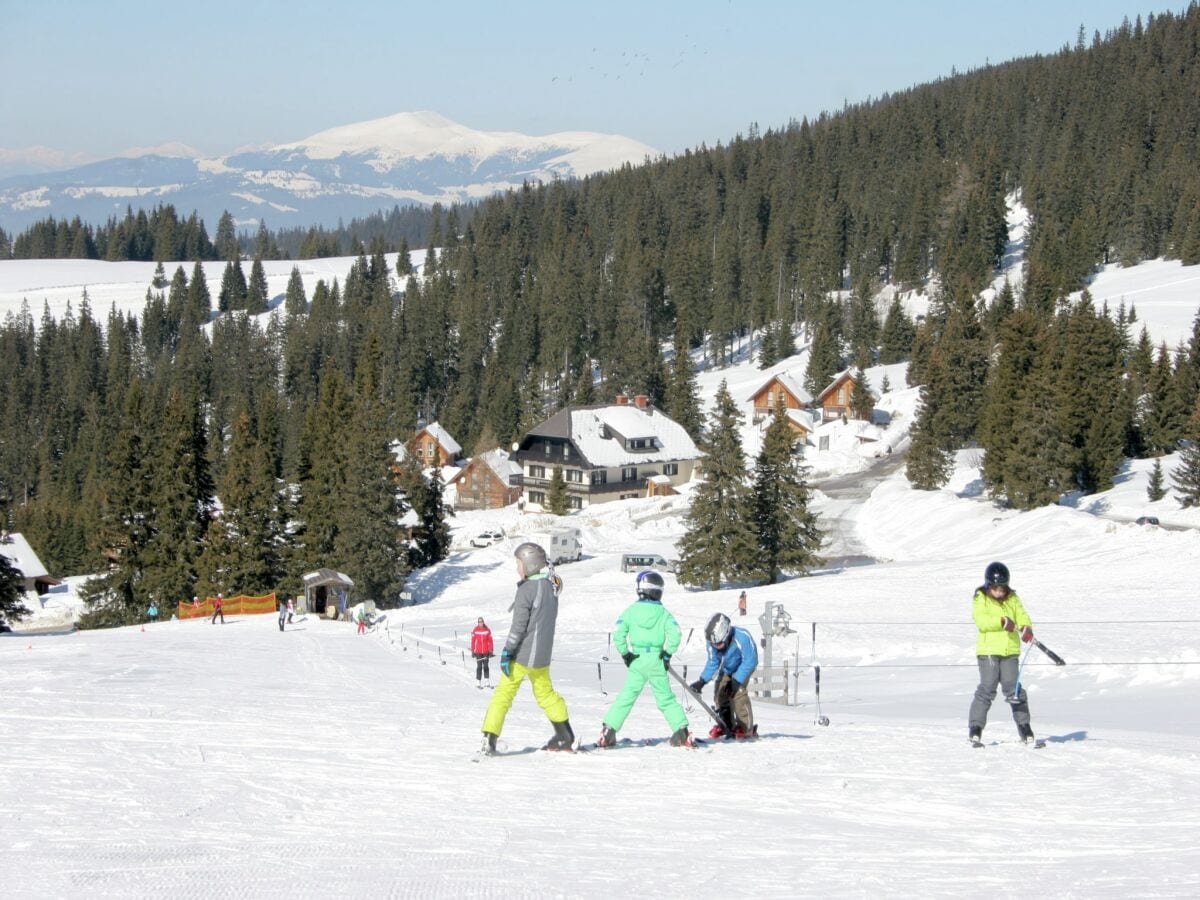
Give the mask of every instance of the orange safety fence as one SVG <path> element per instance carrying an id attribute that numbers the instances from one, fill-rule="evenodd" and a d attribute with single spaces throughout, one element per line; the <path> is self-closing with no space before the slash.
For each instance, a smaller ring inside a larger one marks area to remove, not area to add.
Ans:
<path id="1" fill-rule="evenodd" d="M 223 599 L 223 610 L 226 615 L 247 615 L 273 613 L 277 610 L 277 595 L 273 592 L 267 595 L 257 597 L 242 595 Z M 214 598 L 208 596 L 196 606 L 189 602 L 179 602 L 177 615 L 179 619 L 211 617 L 215 612 Z"/>

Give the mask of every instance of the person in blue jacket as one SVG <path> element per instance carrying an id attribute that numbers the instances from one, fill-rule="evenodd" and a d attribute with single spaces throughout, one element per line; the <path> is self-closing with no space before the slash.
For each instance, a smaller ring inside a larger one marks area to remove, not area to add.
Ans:
<path id="1" fill-rule="evenodd" d="M 732 626 L 730 618 L 722 613 L 716 613 L 710 619 L 705 629 L 708 655 L 707 664 L 699 679 L 688 686 L 697 694 L 714 678 L 714 707 L 726 725 L 716 724 L 710 732 L 710 737 L 751 738 L 757 734 L 747 687 L 750 678 L 759 661 L 756 641 L 746 629 Z"/>

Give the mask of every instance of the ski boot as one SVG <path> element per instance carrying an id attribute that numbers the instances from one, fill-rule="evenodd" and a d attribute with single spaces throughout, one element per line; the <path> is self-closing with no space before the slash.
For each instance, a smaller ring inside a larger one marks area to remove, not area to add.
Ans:
<path id="1" fill-rule="evenodd" d="M 710 739 L 721 739 L 726 736 L 727 732 L 724 726 L 717 724 L 710 729 L 709 736 Z"/>
<path id="2" fill-rule="evenodd" d="M 669 740 L 670 746 L 694 748 L 696 744 L 688 728 L 685 725 L 673 733 Z"/>
<path id="3" fill-rule="evenodd" d="M 1025 744 L 1031 745 L 1036 743 L 1034 734 L 1030 724 L 1026 723 L 1022 724 L 1018 723 L 1017 727 L 1020 740 Z"/>
<path id="4" fill-rule="evenodd" d="M 575 737 L 568 721 L 552 723 L 555 730 L 555 735 L 543 746 L 542 750 L 557 751 L 572 751 L 574 748 Z"/>
<path id="5" fill-rule="evenodd" d="M 617 742 L 617 736 L 615 731 L 609 725 L 604 725 L 600 736 L 597 742 L 597 747 L 606 748 L 614 746 Z"/>
<path id="6" fill-rule="evenodd" d="M 749 739 L 753 739 L 757 737 L 757 725 L 748 731 L 744 726 L 739 724 L 733 729 L 733 736 L 735 740 Z"/>
<path id="7" fill-rule="evenodd" d="M 969 741 L 974 748 L 983 747 L 982 734 L 982 729 L 978 727 L 971 727 L 969 730 Z"/>
<path id="8" fill-rule="evenodd" d="M 493 756 L 497 754 L 496 745 L 498 736 L 484 731 L 483 736 L 483 741 L 480 753 L 485 756 Z"/>

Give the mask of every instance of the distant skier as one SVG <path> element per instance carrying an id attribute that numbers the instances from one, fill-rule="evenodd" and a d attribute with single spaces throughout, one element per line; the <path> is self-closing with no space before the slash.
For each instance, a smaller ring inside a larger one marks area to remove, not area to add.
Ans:
<path id="1" fill-rule="evenodd" d="M 158 613 L 158 609 L 155 603 L 152 601 L 147 611 L 148 617 L 151 623 L 157 622 Z"/>
<path id="2" fill-rule="evenodd" d="M 484 621 L 483 617 L 479 617 L 471 636 L 471 651 L 476 663 L 476 669 L 477 687 L 481 689 L 485 686 L 485 681 L 490 687 L 490 659 L 494 654 L 493 634 Z"/>
<path id="3" fill-rule="evenodd" d="M 222 624 L 225 624 L 225 619 L 223 609 L 223 598 L 221 593 L 218 593 L 214 601 L 214 612 L 210 624 L 215 624 L 217 617 L 219 616 Z"/>
<path id="4" fill-rule="evenodd" d="M 524 679 L 528 676 L 536 700 L 554 727 L 555 734 L 542 748 L 556 751 L 573 749 L 574 738 L 565 701 L 553 687 L 549 667 L 551 662 L 558 609 L 558 596 L 549 577 L 547 556 L 544 549 L 536 543 L 524 542 L 514 550 L 519 581 L 512 608 L 513 618 L 500 660 L 502 676 L 494 692 L 482 726 L 484 735 L 483 754 L 493 754 L 507 714 Z"/>
<path id="5" fill-rule="evenodd" d="M 281 632 L 285 631 L 285 625 L 287 618 L 289 601 L 282 597 L 278 601 L 277 605 L 278 613 L 278 625 Z"/>
<path id="6" fill-rule="evenodd" d="M 356 615 L 357 629 L 357 634 L 365 634 L 370 623 L 370 616 L 364 603 L 360 606 Z"/>
<path id="7" fill-rule="evenodd" d="M 714 686 L 714 707 L 725 724 L 714 725 L 709 736 L 715 738 L 730 736 L 740 739 L 754 737 L 757 733 L 747 686 L 751 676 L 758 663 L 758 653 L 755 640 L 749 632 L 742 628 L 732 626 L 729 617 L 722 613 L 716 613 L 710 619 L 705 629 L 708 656 L 707 663 L 699 679 L 688 686 L 698 694 L 708 682 L 716 678 Z"/>
<path id="8" fill-rule="evenodd" d="M 745 591 L 742 591 L 739 596 L 738 601 L 738 610 L 739 616 L 745 616 L 747 613 L 747 595 Z"/>
<path id="9" fill-rule="evenodd" d="M 1003 563 L 993 562 L 985 569 L 984 582 L 975 592 L 972 603 L 972 615 L 979 632 L 976 649 L 980 680 L 969 709 L 969 740 L 975 746 L 982 746 L 982 732 L 999 684 L 1011 706 L 1020 739 L 1025 743 L 1034 743 L 1026 692 L 1017 688 L 1021 642 L 1030 643 L 1034 638 L 1031 620 L 1016 592 L 1010 588 L 1010 571 Z"/>
<path id="10" fill-rule="evenodd" d="M 670 745 L 694 747 L 694 740 L 688 728 L 687 716 L 674 695 L 666 669 L 681 640 L 680 629 L 674 617 L 661 603 L 665 579 L 656 571 L 645 571 L 638 574 L 636 584 L 637 600 L 621 613 L 613 633 L 613 643 L 628 668 L 623 688 L 606 713 L 598 746 L 609 747 L 616 743 L 617 735 L 647 682 L 651 685 L 659 709 L 666 719 L 671 732 Z"/>
<path id="11" fill-rule="evenodd" d="M 294 599 L 289 595 L 286 601 L 286 624 L 292 624 L 294 613 Z"/>

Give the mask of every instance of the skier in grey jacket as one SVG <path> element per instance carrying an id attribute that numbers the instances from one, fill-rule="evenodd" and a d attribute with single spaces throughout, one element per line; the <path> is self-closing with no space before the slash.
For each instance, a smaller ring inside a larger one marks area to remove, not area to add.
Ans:
<path id="1" fill-rule="evenodd" d="M 555 734 L 543 748 L 549 750 L 572 750 L 575 737 L 568 720 L 568 710 L 564 699 L 553 687 L 549 671 L 552 655 L 558 609 L 558 596 L 544 549 L 539 544 L 527 542 L 518 546 L 514 552 L 520 580 L 512 607 L 513 617 L 511 627 L 500 657 L 501 679 L 494 692 L 483 723 L 484 753 L 494 753 L 508 711 L 525 677 L 529 678 L 536 700 L 554 726 Z"/>

